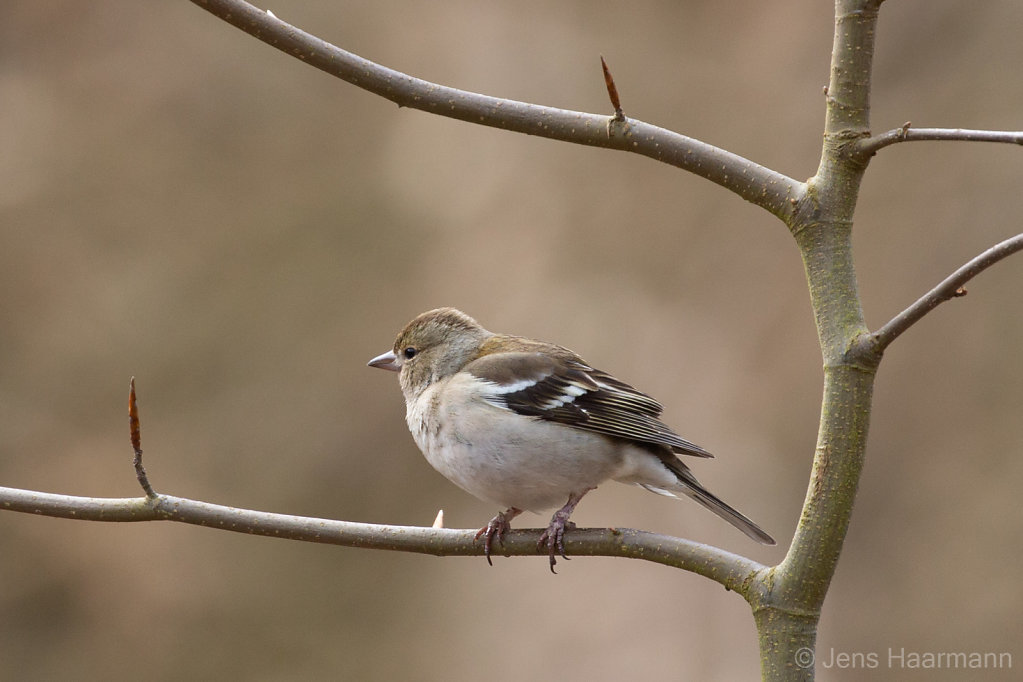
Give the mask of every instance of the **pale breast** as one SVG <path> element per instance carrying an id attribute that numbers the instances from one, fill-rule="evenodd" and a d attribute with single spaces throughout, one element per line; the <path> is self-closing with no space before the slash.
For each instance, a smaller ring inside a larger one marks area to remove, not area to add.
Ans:
<path id="1" fill-rule="evenodd" d="M 476 398 L 461 400 L 447 399 L 458 386 L 454 379 L 443 388 L 449 393 L 444 398 L 434 385 L 407 407 L 406 419 L 414 439 L 430 464 L 449 480 L 476 497 L 502 506 L 537 511 L 563 505 L 571 493 L 579 493 L 616 476 L 622 471 L 622 456 L 614 441 L 592 433 L 518 414 Z M 456 391 L 456 395 L 474 395 L 467 391 Z"/>

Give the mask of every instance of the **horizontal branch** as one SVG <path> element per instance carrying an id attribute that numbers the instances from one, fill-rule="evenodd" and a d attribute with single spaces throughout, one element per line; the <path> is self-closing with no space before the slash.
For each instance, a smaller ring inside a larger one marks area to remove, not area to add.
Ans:
<path id="1" fill-rule="evenodd" d="M 891 130 L 879 135 L 860 140 L 857 144 L 857 152 L 866 157 L 874 154 L 882 148 L 901 142 L 922 141 L 961 141 L 1006 143 L 1023 145 L 1023 131 L 1000 131 L 942 128 L 914 128 L 908 123 L 901 127 Z"/>
<path id="2" fill-rule="evenodd" d="M 873 347 L 873 352 L 882 352 L 891 342 L 938 305 L 948 300 L 965 295 L 964 284 L 981 272 L 1010 255 L 1023 249 L 1023 233 L 1003 241 L 980 254 L 968 262 L 866 339 Z"/>
<path id="3" fill-rule="evenodd" d="M 344 546 L 409 552 L 442 556 L 483 556 L 483 546 L 474 542 L 476 530 L 379 525 L 298 516 L 242 509 L 160 494 L 150 498 L 89 498 L 0 487 L 0 509 L 68 519 L 111 522 L 172 521 L 241 533 Z M 758 562 L 714 547 L 678 538 L 629 529 L 573 529 L 566 533 L 565 546 L 567 554 L 635 558 L 684 569 L 713 580 L 745 597 L 753 574 L 766 569 Z M 536 549 L 541 530 L 513 530 L 506 534 L 501 549 L 506 556 L 543 556 L 546 566 L 547 550 Z"/>
<path id="4" fill-rule="evenodd" d="M 728 151 L 642 121 L 568 110 L 488 96 L 432 83 L 380 65 L 341 49 L 280 20 L 272 14 L 239 0 L 191 0 L 196 4 L 247 33 L 288 54 L 349 83 L 392 101 L 399 105 L 476 124 L 583 145 L 633 152 L 686 170 L 720 185 L 783 219 L 792 214 L 794 203 L 803 196 L 804 184 Z"/>

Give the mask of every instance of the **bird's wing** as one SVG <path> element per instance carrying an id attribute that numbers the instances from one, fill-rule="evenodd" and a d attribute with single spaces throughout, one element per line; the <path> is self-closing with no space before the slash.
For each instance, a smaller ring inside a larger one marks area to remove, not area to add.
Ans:
<path id="1" fill-rule="evenodd" d="M 657 401 L 610 375 L 587 365 L 570 351 L 557 347 L 558 354 L 528 351 L 492 353 L 473 360 L 464 369 L 485 382 L 484 398 L 493 405 L 525 415 L 647 445 L 664 446 L 676 453 L 711 458 L 709 452 L 682 438 L 658 419 L 663 408 Z"/>

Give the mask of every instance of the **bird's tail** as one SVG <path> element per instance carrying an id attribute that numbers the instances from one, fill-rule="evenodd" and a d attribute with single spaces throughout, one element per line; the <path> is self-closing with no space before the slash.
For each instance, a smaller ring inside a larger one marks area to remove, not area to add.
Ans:
<path id="1" fill-rule="evenodd" d="M 678 478 L 679 485 L 670 489 L 657 487 L 641 484 L 646 489 L 659 494 L 677 497 L 681 494 L 693 499 L 707 509 L 726 521 L 752 539 L 766 545 L 775 545 L 776 541 L 767 533 L 747 517 L 704 488 L 681 461 L 676 460 L 680 467 L 669 467 Z"/>

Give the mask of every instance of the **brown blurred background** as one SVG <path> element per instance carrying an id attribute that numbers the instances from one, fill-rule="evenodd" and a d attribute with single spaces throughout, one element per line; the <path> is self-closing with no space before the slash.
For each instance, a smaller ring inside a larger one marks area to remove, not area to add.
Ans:
<path id="1" fill-rule="evenodd" d="M 497 510 L 462 493 L 430 468 L 407 435 L 396 377 L 364 367 L 414 314 L 438 305 L 457 305 L 491 328 L 558 341 L 662 400 L 668 423 L 719 457 L 693 466 L 703 482 L 777 535 L 782 547 L 762 549 L 698 507 L 609 484 L 579 506 L 580 525 L 638 527 L 714 543 L 772 564 L 781 559 L 800 512 L 815 436 L 822 373 L 801 265 L 786 229 L 769 215 L 700 179 L 650 160 L 475 127 L 399 108 L 287 57 L 187 3 L 7 1 L 0 14 L 0 485 L 84 495 L 136 496 L 125 414 L 128 377 L 137 376 L 148 470 L 158 491 L 231 505 L 368 522 L 428 525 L 441 507 L 451 527 L 478 527 Z M 705 579 L 643 562 L 578 558 L 551 577 L 544 559 L 445 559 L 283 542 L 171 524 L 110 525 L 1 514 L 0 677 L 7 679 L 209 679 L 294 680 L 751 679 L 759 674 L 755 631 L 746 603 Z M 1020 669 L 1023 442 L 1023 256 L 1017 256 L 971 282 L 969 297 L 943 305 L 893 346 L 879 372 L 868 459 L 848 540 L 823 616 L 818 652 L 1009 651 Z M 716 144 L 802 179 L 817 168 L 832 27 L 828 2 L 648 2 L 624 6 L 587 3 L 283 2 L 271 7 L 278 16 L 362 56 L 439 83 L 567 108 L 609 113 L 597 55 L 608 57 L 628 114 Z M 974 254 L 1021 230 L 1023 151 L 1010 145 L 912 143 L 884 150 L 869 169 L 857 215 L 858 266 L 868 323 L 876 328 Z M 873 96 L 875 131 L 902 125 L 1023 129 L 1023 4 L 891 3 L 882 8 Z M 820 679 L 902 679 L 884 660 L 877 670 L 820 669 Z M 542 526 L 547 517 L 525 515 L 520 526 Z"/>

